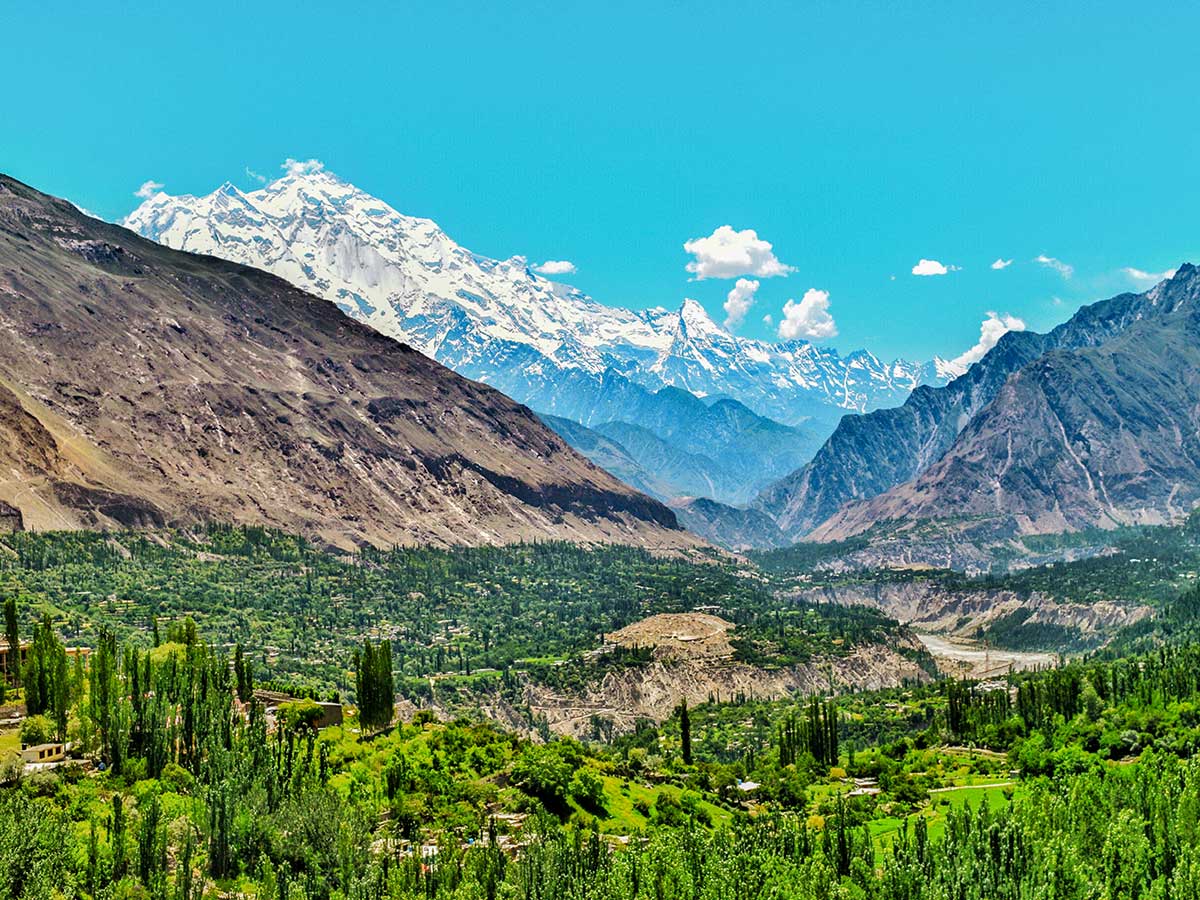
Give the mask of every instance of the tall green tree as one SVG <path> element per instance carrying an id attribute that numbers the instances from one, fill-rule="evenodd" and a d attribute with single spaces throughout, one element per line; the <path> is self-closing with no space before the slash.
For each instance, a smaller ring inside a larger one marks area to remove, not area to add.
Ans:
<path id="1" fill-rule="evenodd" d="M 682 755 L 683 762 L 687 765 L 691 765 L 693 760 L 692 747 L 692 740 L 690 716 L 686 699 L 681 702 L 679 709 L 681 737 Z"/>
<path id="2" fill-rule="evenodd" d="M 8 596 L 4 604 L 5 634 L 9 650 L 6 660 L 6 666 L 8 670 L 5 675 L 16 683 L 20 684 L 20 636 L 15 596 Z"/>
<path id="3" fill-rule="evenodd" d="M 71 692 L 70 675 L 65 647 L 55 633 L 48 615 L 35 630 L 24 675 L 27 715 L 31 716 L 44 714 L 54 720 L 59 739 L 65 739 Z"/>
<path id="4" fill-rule="evenodd" d="M 394 702 L 395 694 L 391 646 L 390 641 L 385 640 L 375 645 L 365 638 L 362 649 L 355 652 L 356 685 L 360 722 L 364 728 L 381 728 L 390 724 L 394 715 Z"/>

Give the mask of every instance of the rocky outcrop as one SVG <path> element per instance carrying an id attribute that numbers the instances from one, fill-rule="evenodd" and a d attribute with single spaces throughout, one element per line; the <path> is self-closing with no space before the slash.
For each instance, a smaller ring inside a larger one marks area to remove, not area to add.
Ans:
<path id="1" fill-rule="evenodd" d="M 0 501 L 0 532 L 14 532 L 23 530 L 24 526 L 22 514 L 19 509 L 3 501 Z"/>
<path id="2" fill-rule="evenodd" d="M 23 511 L 25 526 L 40 528 L 151 526 L 219 520 L 281 527 L 336 546 L 493 543 L 529 538 L 624 542 L 665 549 L 695 545 L 666 506 L 620 483 L 576 453 L 526 409 L 493 389 L 465 380 L 406 346 L 348 318 L 332 304 L 260 271 L 208 257 L 174 251 L 94 218 L 10 179 L 0 177 L 0 470 L 0 498 Z"/>

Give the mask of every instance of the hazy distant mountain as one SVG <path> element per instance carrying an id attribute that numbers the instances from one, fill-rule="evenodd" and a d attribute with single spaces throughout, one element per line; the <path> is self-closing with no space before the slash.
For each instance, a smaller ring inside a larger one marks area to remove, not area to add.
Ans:
<path id="1" fill-rule="evenodd" d="M 757 509 L 728 506 L 706 498 L 697 498 L 673 505 L 681 524 L 691 532 L 711 542 L 737 551 L 781 547 L 791 543 L 770 517 Z"/>
<path id="2" fill-rule="evenodd" d="M 20 509 L 27 525 L 44 528 L 231 521 L 275 525 L 345 546 L 361 543 L 489 543 L 527 538 L 619 541 L 657 547 L 693 544 L 664 505 L 629 488 L 578 455 L 525 408 L 491 388 L 467 380 L 402 344 L 344 316 L 335 306 L 267 273 L 209 257 L 179 253 L 82 214 L 75 207 L 0 176 L 0 433 L 1 499 Z"/>

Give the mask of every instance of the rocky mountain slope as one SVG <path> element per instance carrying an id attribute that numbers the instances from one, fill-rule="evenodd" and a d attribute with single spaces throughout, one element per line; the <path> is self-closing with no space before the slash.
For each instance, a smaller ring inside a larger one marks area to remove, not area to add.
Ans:
<path id="1" fill-rule="evenodd" d="M 905 625 L 913 627 L 924 634 L 932 633 L 956 639 L 986 640 L 1001 646 L 1026 646 L 1095 647 L 1112 637 L 1118 630 L 1153 616 L 1152 606 L 1101 599 L 1089 603 L 1065 602 L 1038 592 L 1023 593 L 1006 589 L 949 589 L 933 580 L 910 579 L 902 581 L 875 581 L 799 588 L 786 594 L 796 600 L 809 603 L 875 607 Z"/>
<path id="2" fill-rule="evenodd" d="M 332 543 L 486 543 L 528 538 L 621 541 L 653 546 L 689 545 L 669 508 L 623 485 L 570 449 L 528 410 L 492 389 L 468 381 L 413 350 L 345 316 L 333 305 L 268 274 L 217 259 L 180 253 L 82 214 L 74 206 L 0 177 L 0 489 L 0 498 L 20 510 L 28 528 L 187 523 L 216 519 L 279 526 Z"/>
<path id="3" fill-rule="evenodd" d="M 880 522 L 942 521 L 950 535 L 1051 533 L 1093 526 L 1166 523 L 1187 514 L 1200 500 L 1200 270 L 1184 264 L 1173 277 L 1146 294 L 1109 301 L 1127 309 L 1127 326 L 1098 346 L 1052 350 L 1008 377 L 992 402 L 970 420 L 946 453 L 916 477 L 874 498 L 848 504 L 811 533 L 812 539 L 833 540 L 863 532 Z"/>
<path id="4" fill-rule="evenodd" d="M 1046 334 L 1013 331 L 1004 335 L 993 349 L 961 376 L 943 387 L 921 386 L 899 407 L 846 417 L 808 464 L 762 492 L 753 506 L 771 516 L 790 537 L 797 539 L 813 530 L 849 501 L 874 497 L 919 475 L 940 460 L 971 421 L 995 400 L 1011 375 L 1051 351 L 1099 346 L 1137 322 L 1163 312 L 1163 285 L 1142 294 L 1125 294 L 1082 308 L 1071 319 Z"/>

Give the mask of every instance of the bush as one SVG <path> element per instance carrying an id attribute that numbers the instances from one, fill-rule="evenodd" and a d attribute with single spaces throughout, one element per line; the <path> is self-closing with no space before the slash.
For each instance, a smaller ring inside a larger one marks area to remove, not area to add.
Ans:
<path id="1" fill-rule="evenodd" d="M 55 734 L 54 725 L 46 716 L 40 715 L 26 717 L 20 728 L 19 738 L 22 748 L 46 743 L 52 740 Z"/>
<path id="2" fill-rule="evenodd" d="M 195 786 L 195 779 L 191 773 L 175 762 L 169 762 L 163 769 L 159 779 L 168 790 L 183 795 L 190 794 Z"/>
<path id="3" fill-rule="evenodd" d="M 585 768 L 576 772 L 569 786 L 570 794 L 581 807 L 592 810 L 599 810 L 603 808 L 604 789 L 602 780 L 589 770 Z"/>
<path id="4" fill-rule="evenodd" d="M 304 729 L 317 731 L 317 725 L 323 715 L 323 710 L 318 703 L 310 699 L 303 699 L 283 703 L 279 706 L 277 715 L 279 720 L 288 731 L 296 731 Z"/>

